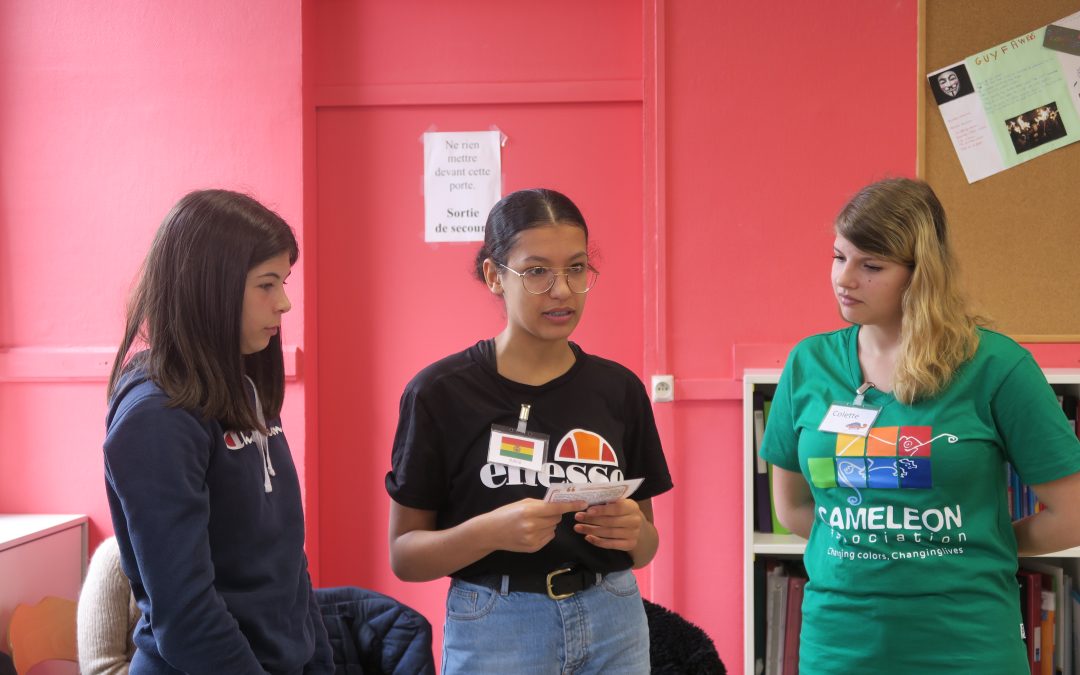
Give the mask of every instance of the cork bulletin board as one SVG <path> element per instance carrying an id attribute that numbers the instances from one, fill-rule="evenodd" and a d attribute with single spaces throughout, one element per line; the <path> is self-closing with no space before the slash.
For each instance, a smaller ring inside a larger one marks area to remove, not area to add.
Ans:
<path id="1" fill-rule="evenodd" d="M 994 328 L 1024 342 L 1080 342 L 1080 143 L 1073 143 L 969 185 L 924 75 L 1079 11 L 1080 0 L 1041 0 L 1037 3 L 1019 3 L 1014 0 L 982 0 L 973 3 L 956 0 L 921 0 L 919 10 L 918 174 L 936 190 L 947 213 L 965 287 L 980 313 L 991 319 Z"/>

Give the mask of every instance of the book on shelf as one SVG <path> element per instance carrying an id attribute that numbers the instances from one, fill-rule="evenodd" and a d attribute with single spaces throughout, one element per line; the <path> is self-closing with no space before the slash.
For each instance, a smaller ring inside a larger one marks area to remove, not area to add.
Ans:
<path id="1" fill-rule="evenodd" d="M 762 533 L 791 534 L 790 530 L 783 526 L 778 519 L 772 494 L 772 466 L 760 458 L 761 443 L 767 424 L 772 401 L 761 392 L 755 391 L 753 395 L 753 413 L 755 465 L 756 469 L 754 486 L 755 530 Z"/>
<path id="2" fill-rule="evenodd" d="M 1045 507 L 1037 498 L 1035 491 L 1029 486 L 1023 483 L 1019 476 L 1010 464 L 1006 467 L 1007 477 L 1006 482 L 1009 500 L 1009 507 L 1010 517 L 1014 520 L 1018 520 L 1042 511 Z"/>
<path id="3" fill-rule="evenodd" d="M 1042 619 L 1041 615 L 1042 599 L 1042 587 L 1041 574 L 1030 570 L 1022 569 L 1017 572 L 1017 577 L 1019 581 L 1020 605 L 1023 628 L 1023 634 L 1031 675 L 1037 675 L 1041 674 L 1042 644 Z"/>
<path id="4" fill-rule="evenodd" d="M 764 675 L 794 675 L 798 673 L 799 647 L 802 618 L 802 605 L 807 576 L 801 563 L 794 561 L 766 560 L 755 567 L 755 572 L 764 575 L 764 625 L 756 624 L 755 644 L 762 636 L 764 643 L 762 660 L 755 659 L 755 664 L 763 666 Z"/>
<path id="5" fill-rule="evenodd" d="M 1078 407 L 1080 407 L 1080 398 L 1071 394 L 1058 394 L 1057 398 L 1074 433 L 1080 431 L 1077 425 Z"/>
<path id="6" fill-rule="evenodd" d="M 761 675 L 764 671 L 766 655 L 766 609 L 767 605 L 766 596 L 766 564 L 764 559 L 756 557 L 753 563 L 754 593 L 754 675 Z"/>
<path id="7" fill-rule="evenodd" d="M 1072 609 L 1072 665 L 1080 667 L 1080 592 L 1073 587 L 1070 592 Z"/>
<path id="8" fill-rule="evenodd" d="M 1043 590 L 1042 595 L 1041 618 L 1041 644 L 1042 662 L 1041 675 L 1055 675 L 1055 620 L 1056 616 L 1055 609 L 1055 594 L 1051 591 Z M 1043 575 L 1044 590 L 1051 582 L 1047 576 Z"/>
<path id="9" fill-rule="evenodd" d="M 1068 646 L 1068 637 L 1065 631 L 1065 625 L 1067 590 L 1071 588 L 1071 579 L 1066 580 L 1067 576 L 1062 566 L 1047 563 L 1040 560 L 1023 559 L 1020 567 L 1039 573 L 1042 578 L 1043 610 L 1045 619 L 1042 624 L 1042 638 L 1041 642 L 1043 659 L 1042 671 L 1048 675 L 1053 675 L 1055 669 L 1062 672 L 1065 661 L 1065 651 Z"/>
<path id="10" fill-rule="evenodd" d="M 765 422 L 764 404 L 765 400 L 762 392 L 754 391 L 752 406 L 753 411 L 754 457 L 755 472 L 754 479 L 754 517 L 755 529 L 760 532 L 768 533 L 772 532 L 772 519 L 770 513 L 771 504 L 770 493 L 770 474 L 767 462 L 760 457 L 761 442 L 764 434 Z"/>
<path id="11" fill-rule="evenodd" d="M 788 573 L 782 564 L 773 561 L 766 567 L 766 642 L 765 675 L 782 675 L 782 665 L 784 656 L 788 585 Z"/>
<path id="12" fill-rule="evenodd" d="M 1076 662 L 1074 658 L 1074 651 L 1077 646 L 1075 642 L 1074 632 L 1074 623 L 1075 613 L 1071 598 L 1071 594 L 1073 587 L 1073 579 L 1067 572 L 1063 577 L 1063 584 L 1059 599 L 1062 613 L 1059 617 L 1061 621 L 1061 627 L 1056 633 L 1063 638 L 1060 652 L 1062 656 L 1062 673 L 1075 673 L 1074 666 Z"/>
<path id="13" fill-rule="evenodd" d="M 801 626 L 802 604 L 804 589 L 807 579 L 805 575 L 790 571 L 788 578 L 788 586 L 786 612 L 783 660 L 781 675 L 799 675 L 799 650 Z"/>

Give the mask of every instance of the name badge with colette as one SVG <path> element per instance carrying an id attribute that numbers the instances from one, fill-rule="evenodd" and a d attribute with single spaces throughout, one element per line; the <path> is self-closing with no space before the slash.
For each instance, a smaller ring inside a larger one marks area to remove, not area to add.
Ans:
<path id="1" fill-rule="evenodd" d="M 828 409 L 818 428 L 819 431 L 832 433 L 853 435 L 866 437 L 881 411 L 880 407 L 863 405 L 862 401 L 866 391 L 874 384 L 866 383 L 857 390 L 857 395 L 853 403 L 834 402 Z"/>

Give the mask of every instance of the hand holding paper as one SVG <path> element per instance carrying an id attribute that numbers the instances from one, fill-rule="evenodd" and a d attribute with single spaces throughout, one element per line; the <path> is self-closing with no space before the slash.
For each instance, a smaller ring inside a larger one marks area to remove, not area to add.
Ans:
<path id="1" fill-rule="evenodd" d="M 574 515 L 576 522 L 574 528 L 575 532 L 584 535 L 587 542 L 597 547 L 630 552 L 637 547 L 646 518 L 637 502 L 624 498 L 613 502 L 591 506 L 587 510 L 579 512 Z"/>
<path id="2" fill-rule="evenodd" d="M 552 485 L 548 490 L 544 498 L 544 502 L 585 501 L 590 505 L 603 504 L 630 497 L 642 483 L 643 479 L 637 478 L 627 480 L 602 483 L 589 483 L 579 484 L 571 483 Z"/>

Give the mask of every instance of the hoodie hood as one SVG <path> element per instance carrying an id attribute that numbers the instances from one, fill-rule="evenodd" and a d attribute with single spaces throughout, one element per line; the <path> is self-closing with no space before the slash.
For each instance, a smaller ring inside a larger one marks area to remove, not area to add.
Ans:
<path id="1" fill-rule="evenodd" d="M 149 380 L 149 376 L 145 366 L 147 352 L 144 350 L 139 352 L 132 357 L 118 380 L 113 394 L 108 403 L 108 411 L 106 419 L 106 427 L 111 426 L 123 399 L 132 389 Z"/>
<path id="2" fill-rule="evenodd" d="M 123 402 L 128 393 L 150 380 L 146 365 L 146 356 L 148 352 L 144 350 L 134 355 L 119 379 L 113 396 L 109 403 L 109 408 L 106 420 L 106 427 L 111 426 L 117 413 L 123 406 Z M 260 454 L 263 465 L 263 490 L 268 493 L 274 491 L 271 480 L 276 474 L 270 454 L 267 435 L 256 429 L 245 432 L 227 432 L 225 436 L 232 434 L 246 443 L 253 441 L 255 447 Z M 249 403 L 253 405 L 260 423 L 265 427 L 268 426 L 264 416 L 255 384 L 249 377 L 245 377 L 249 390 Z"/>

